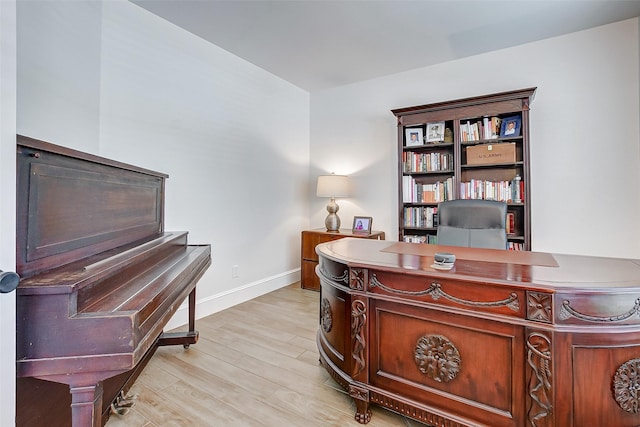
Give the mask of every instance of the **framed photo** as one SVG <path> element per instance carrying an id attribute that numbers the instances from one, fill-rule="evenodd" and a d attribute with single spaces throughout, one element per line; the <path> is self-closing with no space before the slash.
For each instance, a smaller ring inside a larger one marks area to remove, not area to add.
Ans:
<path id="1" fill-rule="evenodd" d="M 500 136 L 501 138 L 506 137 L 513 137 L 520 136 L 521 128 L 521 116 L 514 116 L 508 117 L 503 119 L 501 125 Z"/>
<path id="2" fill-rule="evenodd" d="M 372 225 L 372 217 L 368 217 L 354 216 L 353 222 L 352 233 L 370 234 Z"/>
<path id="3" fill-rule="evenodd" d="M 428 122 L 426 127 L 427 131 L 426 141 L 427 143 L 432 142 L 440 142 L 444 141 L 445 127 L 445 121 L 429 123 Z"/>
<path id="4" fill-rule="evenodd" d="M 405 146 L 409 147 L 410 146 L 416 146 L 423 145 L 424 141 L 423 136 L 423 128 L 405 128 Z"/>

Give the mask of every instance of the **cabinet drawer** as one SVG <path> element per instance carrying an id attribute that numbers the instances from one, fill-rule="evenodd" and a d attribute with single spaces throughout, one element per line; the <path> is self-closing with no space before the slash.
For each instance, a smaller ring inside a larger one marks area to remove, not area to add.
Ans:
<path id="1" fill-rule="evenodd" d="M 301 286 L 303 289 L 320 290 L 320 282 L 318 277 L 315 271 L 315 268 L 318 264 L 318 262 L 306 260 L 302 260 L 301 269 Z"/>
<path id="2" fill-rule="evenodd" d="M 380 271 L 370 270 L 369 275 L 369 291 L 376 294 L 396 296 L 446 307 L 451 307 L 485 313 L 491 313 L 505 315 L 513 317 L 524 318 L 526 301 L 524 291 L 480 282 L 469 282 L 458 280 L 445 279 L 435 276 L 411 276 Z"/>
<path id="3" fill-rule="evenodd" d="M 307 260 L 318 261 L 318 257 L 315 251 L 315 248 L 318 244 L 346 237 L 338 234 L 334 235 L 321 234 L 310 232 L 302 232 L 302 259 Z"/>

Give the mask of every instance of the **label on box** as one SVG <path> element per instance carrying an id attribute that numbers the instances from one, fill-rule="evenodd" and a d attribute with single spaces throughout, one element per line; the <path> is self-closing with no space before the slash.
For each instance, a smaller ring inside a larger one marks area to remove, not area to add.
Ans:
<path id="1" fill-rule="evenodd" d="M 469 146 L 466 148 L 467 160 L 467 165 L 495 164 L 506 163 L 515 163 L 516 159 L 515 147 L 515 143 L 499 143 L 497 144 L 482 144 L 473 146 Z"/>

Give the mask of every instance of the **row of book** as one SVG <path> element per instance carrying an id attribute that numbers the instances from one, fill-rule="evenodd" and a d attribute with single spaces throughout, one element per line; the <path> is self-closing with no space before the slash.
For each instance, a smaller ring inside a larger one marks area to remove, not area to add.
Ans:
<path id="1" fill-rule="evenodd" d="M 404 210 L 403 222 L 405 228 L 437 228 L 439 224 L 438 218 L 437 207 L 405 207 Z M 516 233 L 515 216 L 514 212 L 508 212 L 506 215 L 506 233 L 512 235 Z"/>
<path id="2" fill-rule="evenodd" d="M 404 226 L 407 227 L 430 228 L 438 226 L 438 220 L 437 207 L 404 207 Z"/>
<path id="3" fill-rule="evenodd" d="M 459 199 L 474 199 L 495 200 L 521 204 L 524 199 L 524 182 L 518 174 L 515 178 L 509 181 L 495 181 L 472 179 L 467 182 L 461 182 L 459 185 Z M 450 177 L 443 181 L 438 181 L 431 184 L 423 184 L 417 181 L 411 176 L 403 176 L 403 203 L 437 203 L 448 200 L 453 200 L 454 181 L 454 177 Z"/>
<path id="4" fill-rule="evenodd" d="M 492 181 L 471 179 L 469 182 L 461 182 L 459 186 L 459 193 L 460 199 L 477 199 L 494 200 L 517 203 L 521 203 L 524 198 L 524 182 L 518 175 L 512 181 Z"/>
<path id="5" fill-rule="evenodd" d="M 404 235 L 403 237 L 403 241 L 409 243 L 416 243 L 433 244 L 437 244 L 437 236 L 435 235 Z"/>
<path id="6" fill-rule="evenodd" d="M 403 176 L 403 203 L 437 203 L 442 201 L 451 200 L 454 198 L 454 180 L 452 176 L 443 181 L 438 181 L 432 184 L 423 184 L 417 181 L 411 176 Z"/>
<path id="7" fill-rule="evenodd" d="M 405 173 L 416 172 L 448 171 L 453 170 L 453 154 L 444 152 L 422 153 L 418 153 L 408 151 L 410 152 L 403 152 L 403 168 Z"/>
<path id="8" fill-rule="evenodd" d="M 467 142 L 491 139 L 495 139 L 499 138 L 502 119 L 498 117 L 484 117 L 483 119 L 474 122 L 468 121 L 460 124 L 460 137 L 463 142 Z"/>

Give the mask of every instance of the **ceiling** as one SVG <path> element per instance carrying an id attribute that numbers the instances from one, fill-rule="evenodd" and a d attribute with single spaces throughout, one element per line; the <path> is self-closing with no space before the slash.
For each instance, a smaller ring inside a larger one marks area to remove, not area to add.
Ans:
<path id="1" fill-rule="evenodd" d="M 312 92 L 505 48 L 640 16 L 640 0 L 327 0 L 129 0 L 153 13 L 307 91 Z"/>

